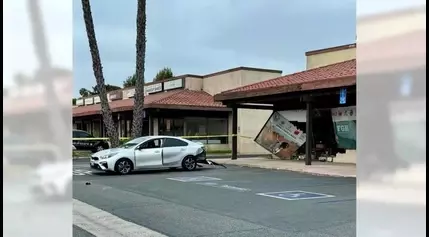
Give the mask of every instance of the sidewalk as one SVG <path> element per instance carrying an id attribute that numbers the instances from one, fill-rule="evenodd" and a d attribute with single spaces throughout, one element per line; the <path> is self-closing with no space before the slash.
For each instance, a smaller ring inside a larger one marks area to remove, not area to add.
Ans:
<path id="1" fill-rule="evenodd" d="M 285 170 L 307 173 L 315 175 L 327 176 L 340 177 L 356 177 L 356 165 L 351 164 L 324 162 L 313 161 L 311 166 L 306 166 L 304 161 L 281 160 L 275 159 L 270 159 L 258 157 L 253 158 L 249 158 L 233 160 L 229 159 L 210 159 L 218 163 L 228 165 L 236 165 L 246 167 L 251 167 L 268 169 Z"/>

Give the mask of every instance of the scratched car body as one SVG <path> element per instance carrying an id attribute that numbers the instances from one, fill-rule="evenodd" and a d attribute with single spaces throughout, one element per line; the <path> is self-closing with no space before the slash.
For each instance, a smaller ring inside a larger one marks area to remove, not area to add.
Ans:
<path id="1" fill-rule="evenodd" d="M 119 147 L 105 150 L 96 153 L 91 156 L 90 163 L 90 167 L 98 170 L 114 172 L 121 174 L 128 174 L 134 170 L 145 169 L 180 168 L 189 171 L 195 170 L 199 163 L 209 163 L 206 159 L 206 153 L 203 143 L 195 142 L 186 139 L 170 136 L 146 136 L 131 140 Z"/>

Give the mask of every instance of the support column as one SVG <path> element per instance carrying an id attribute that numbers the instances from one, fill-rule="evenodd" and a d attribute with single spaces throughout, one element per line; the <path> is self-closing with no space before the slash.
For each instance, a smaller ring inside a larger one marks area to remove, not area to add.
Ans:
<path id="1" fill-rule="evenodd" d="M 104 127 L 104 121 L 102 115 L 100 115 L 100 137 L 106 137 L 104 129 L 105 125 Z"/>
<path id="2" fill-rule="evenodd" d="M 311 165 L 312 161 L 313 133 L 313 128 L 312 130 L 313 124 L 313 108 L 312 99 L 310 96 L 306 98 L 306 103 L 307 107 L 306 112 L 306 150 L 305 165 Z"/>
<path id="3" fill-rule="evenodd" d="M 235 107 L 233 107 L 232 110 L 232 135 L 233 133 L 232 140 L 232 160 L 236 160 L 238 151 L 237 150 L 238 140 L 237 136 L 238 130 L 238 109 Z"/>
<path id="4" fill-rule="evenodd" d="M 120 138 L 121 136 L 123 127 L 122 129 L 121 117 L 122 117 L 118 112 L 117 119 L 117 129 L 118 127 L 117 131 Z"/>
<path id="5" fill-rule="evenodd" d="M 152 136 L 153 134 L 153 120 L 152 116 L 149 115 L 148 117 L 149 125 L 149 136 Z"/>

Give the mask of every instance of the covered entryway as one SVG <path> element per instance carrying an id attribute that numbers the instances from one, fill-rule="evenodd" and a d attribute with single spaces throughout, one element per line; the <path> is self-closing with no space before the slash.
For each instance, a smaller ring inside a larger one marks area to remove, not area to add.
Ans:
<path id="1" fill-rule="evenodd" d="M 331 108 L 356 106 L 356 60 L 347 61 L 284 76 L 267 81 L 254 84 L 242 87 L 215 95 L 214 99 L 233 109 L 233 116 L 232 133 L 237 135 L 237 125 L 238 115 L 237 110 L 241 108 L 250 109 L 263 109 L 275 111 L 296 110 L 306 110 L 306 116 L 305 128 L 301 128 L 307 134 L 305 142 L 305 160 L 306 165 L 311 165 L 312 155 L 316 148 L 314 140 L 314 129 L 320 130 L 322 125 L 314 126 L 315 118 L 315 111 L 331 110 Z M 233 137 L 232 142 L 232 159 L 237 159 L 237 137 Z M 340 99 L 340 90 L 345 96 Z"/>

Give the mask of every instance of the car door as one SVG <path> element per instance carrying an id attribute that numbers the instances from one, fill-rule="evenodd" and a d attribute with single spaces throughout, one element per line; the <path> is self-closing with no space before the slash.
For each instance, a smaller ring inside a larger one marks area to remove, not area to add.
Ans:
<path id="1" fill-rule="evenodd" d="M 147 141 L 146 141 L 139 146 L 135 151 L 135 158 L 136 168 L 152 168 L 161 167 L 162 165 L 162 151 L 161 144 L 162 140 L 160 139 L 152 139 Z"/>
<path id="2" fill-rule="evenodd" d="M 186 152 L 187 150 L 188 143 L 179 139 L 171 138 L 165 138 L 163 145 L 162 152 L 163 161 L 162 161 L 164 166 L 169 166 L 180 165 L 182 160 L 187 154 Z"/>
<path id="3" fill-rule="evenodd" d="M 75 144 L 76 149 L 85 150 L 90 150 L 93 148 L 94 144 L 95 141 L 93 140 L 78 140 L 73 142 L 74 146 Z M 73 131 L 73 138 L 93 138 L 92 135 L 86 132 L 82 131 Z"/>
<path id="4" fill-rule="evenodd" d="M 84 147 L 85 150 L 90 150 L 94 147 L 94 143 L 97 141 L 94 140 L 86 140 L 82 141 L 82 143 Z M 90 134 L 86 132 L 82 131 L 80 131 L 80 138 L 92 138 L 94 137 Z"/>

